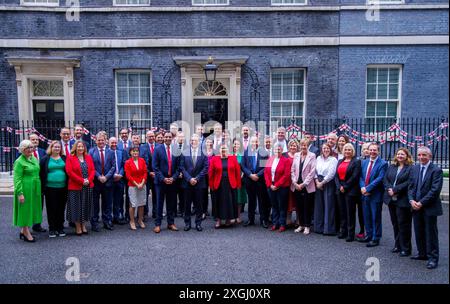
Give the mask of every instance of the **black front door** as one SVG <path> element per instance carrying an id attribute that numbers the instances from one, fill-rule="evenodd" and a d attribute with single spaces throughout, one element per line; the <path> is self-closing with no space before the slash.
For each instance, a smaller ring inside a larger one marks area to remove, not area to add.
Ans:
<path id="1" fill-rule="evenodd" d="M 194 113 L 201 113 L 201 123 L 203 124 L 209 121 L 215 121 L 220 122 L 225 127 L 225 122 L 228 118 L 228 99 L 194 99 Z"/>
<path id="2" fill-rule="evenodd" d="M 34 128 L 45 136 L 50 139 L 59 139 L 59 129 L 64 126 L 64 100 L 33 100 L 33 108 Z"/>

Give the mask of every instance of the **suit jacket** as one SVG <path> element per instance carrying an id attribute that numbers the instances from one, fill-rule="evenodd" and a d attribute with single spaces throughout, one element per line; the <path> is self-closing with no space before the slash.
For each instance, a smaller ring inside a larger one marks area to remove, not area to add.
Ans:
<path id="1" fill-rule="evenodd" d="M 123 141 L 120 139 L 118 139 L 117 149 L 122 150 L 126 150 L 130 147 L 132 146 L 132 141 L 128 139 L 127 144 L 127 149 L 124 149 Z"/>
<path id="2" fill-rule="evenodd" d="M 122 150 L 117 149 L 115 150 L 110 150 L 115 157 L 114 160 L 113 165 L 115 170 L 114 171 L 114 175 L 116 172 L 116 162 L 117 164 L 118 174 L 122 176 L 126 175 L 125 174 L 124 165 L 125 164 L 124 151 Z M 116 157 L 117 154 L 117 159 Z"/>
<path id="3" fill-rule="evenodd" d="M 308 152 L 304 162 L 303 167 L 301 174 L 303 182 L 306 186 L 307 193 L 315 192 L 316 188 L 314 179 L 316 172 L 316 157 L 314 153 Z M 299 169 L 301 158 L 301 153 L 299 152 L 294 155 L 293 163 L 290 170 L 291 176 L 291 191 L 293 192 L 295 191 L 295 187 L 294 183 L 297 183 L 300 175 Z"/>
<path id="4" fill-rule="evenodd" d="M 360 177 L 361 173 L 361 162 L 357 158 L 353 158 L 350 162 L 346 171 L 345 179 L 342 181 L 340 180 L 336 169 L 335 179 L 336 189 L 336 193 L 340 194 L 340 187 L 343 186 L 346 194 L 353 196 L 360 196 L 361 192 L 359 182 Z M 337 169 L 344 160 L 344 159 L 338 161 Z"/>
<path id="5" fill-rule="evenodd" d="M 179 159 L 181 158 L 174 155 L 173 151 L 175 151 L 175 147 L 171 145 L 171 158 L 172 162 L 171 171 L 171 176 L 169 176 L 168 171 L 169 167 L 168 166 L 168 160 L 166 150 L 166 144 L 161 144 L 156 147 L 153 156 L 152 161 L 153 169 L 155 173 L 155 185 L 164 184 L 163 179 L 171 177 L 175 180 L 179 178 Z"/>
<path id="6" fill-rule="evenodd" d="M 194 167 L 192 156 L 192 151 L 190 147 L 184 151 L 180 158 L 180 170 L 183 174 L 182 182 L 181 184 L 182 188 L 191 188 L 190 182 L 191 178 L 195 178 L 199 182 L 192 188 L 199 189 L 207 189 L 206 175 L 208 172 L 208 157 L 203 154 L 199 145 L 197 152 L 197 159 Z"/>
<path id="7" fill-rule="evenodd" d="M 311 146 L 309 148 L 309 152 L 311 152 L 315 154 L 316 155 L 316 159 L 320 154 L 320 149 L 317 147 L 311 144 Z"/>
<path id="8" fill-rule="evenodd" d="M 47 182 L 48 170 L 48 166 L 50 158 L 50 156 L 48 155 L 46 155 L 40 159 L 40 176 L 42 192 L 43 194 L 46 187 Z M 66 156 L 62 155 L 61 158 L 65 163 L 66 161 Z M 66 179 L 67 177 L 67 172 L 66 174 Z M 66 181 L 66 186 L 67 184 L 67 179 Z"/>
<path id="9" fill-rule="evenodd" d="M 370 162 L 370 157 L 362 162 L 362 167 L 361 174 L 359 182 L 361 188 L 365 187 L 367 192 L 371 194 L 368 196 L 362 196 L 362 200 L 367 200 L 381 202 L 383 201 L 383 197 L 384 191 L 383 181 L 386 170 L 388 166 L 387 162 L 382 159 L 379 156 L 372 167 L 369 180 L 369 183 L 366 187 L 365 184 L 366 174 L 369 168 Z"/>
<path id="10" fill-rule="evenodd" d="M 384 204 L 393 204 L 399 207 L 407 208 L 411 207 L 408 197 L 408 187 L 410 178 L 411 166 L 404 166 L 397 177 L 398 166 L 394 165 L 390 165 L 386 171 L 383 181 L 384 186 L 385 190 L 383 200 Z M 389 196 L 387 189 L 392 188 L 397 200 L 393 201 L 391 196 Z M 396 186 L 393 186 L 396 176 L 397 176 Z"/>
<path id="11" fill-rule="evenodd" d="M 291 174 L 292 159 L 281 156 L 275 172 L 274 182 L 274 186 L 278 187 L 287 188 L 291 185 Z M 271 156 L 268 161 L 264 171 L 265 182 L 268 189 L 272 184 L 272 175 L 271 170 L 272 166 L 275 156 Z"/>
<path id="12" fill-rule="evenodd" d="M 259 177 L 259 181 L 264 179 L 264 172 L 265 166 L 270 156 L 262 150 L 264 149 L 258 148 L 255 152 L 251 150 L 250 145 L 247 150 L 245 150 L 243 158 L 242 157 L 241 167 L 244 174 L 245 182 L 251 182 L 250 175 L 255 174 Z M 257 155 L 256 162 L 257 160 L 256 166 L 256 170 L 254 169 L 253 162 L 255 154 Z"/>
<path id="13" fill-rule="evenodd" d="M 431 162 L 427 170 L 418 194 L 417 193 L 417 189 L 419 180 L 419 176 L 421 168 L 421 165 L 415 165 L 411 170 L 409 187 L 408 188 L 408 195 L 409 201 L 414 200 L 422 203 L 424 211 L 427 216 L 439 216 L 443 214 L 442 205 L 440 197 L 440 193 L 442 189 L 443 183 L 443 172 L 439 167 L 432 163 Z"/>
<path id="14" fill-rule="evenodd" d="M 46 150 L 42 148 L 38 147 L 37 149 L 38 157 L 39 157 L 38 162 L 40 162 L 42 158 L 44 158 L 47 154 L 46 155 Z M 17 155 L 17 157 L 15 159 L 19 158 L 22 154 L 19 152 Z"/>
<path id="15" fill-rule="evenodd" d="M 82 190 L 84 179 L 82 173 L 81 166 L 78 159 L 77 155 L 71 155 L 66 158 L 66 172 L 69 178 L 68 183 L 68 190 Z M 92 188 L 94 187 L 95 170 L 94 163 L 92 158 L 89 154 L 85 154 L 85 161 L 87 165 L 88 169 L 88 179 L 90 183 L 88 187 Z"/>
<path id="16" fill-rule="evenodd" d="M 108 186 L 112 186 L 113 182 L 113 177 L 115 170 L 115 156 L 113 152 L 105 147 L 104 150 L 104 159 L 105 157 L 104 164 L 104 175 L 107 179 L 105 186 L 110 187 Z M 95 168 L 95 175 L 96 179 L 101 176 L 102 172 L 101 167 L 101 159 L 99 151 L 97 147 L 93 147 L 89 152 L 93 160 Z"/>
<path id="17" fill-rule="evenodd" d="M 219 188 L 221 182 L 222 176 L 222 160 L 220 155 L 212 157 L 208 172 L 210 188 L 215 191 Z M 227 168 L 229 182 L 232 189 L 236 189 L 241 188 L 241 173 L 240 166 L 235 155 L 229 155 L 227 160 L 228 164 L 228 170 Z"/>
<path id="18" fill-rule="evenodd" d="M 90 144 L 89 142 L 84 140 L 85 139 L 81 139 L 84 143 L 86 146 L 88 152 L 91 148 Z M 69 143 L 70 143 L 70 147 L 72 147 L 75 143 L 77 141 L 74 137 L 73 139 L 71 139 Z"/>
<path id="19" fill-rule="evenodd" d="M 60 139 L 62 154 L 65 155 L 65 145 L 63 141 L 61 140 Z M 68 143 L 69 144 L 68 146 L 69 152 L 70 154 L 73 144 L 76 142 L 72 142 L 70 139 Z M 86 150 L 86 154 L 88 151 L 90 150 Z"/>
<path id="20" fill-rule="evenodd" d="M 146 162 L 148 174 L 150 174 L 150 172 L 154 172 L 152 162 L 153 155 L 151 152 L 150 144 L 147 142 L 140 146 L 140 157 L 142 157 Z M 153 154 L 156 149 L 157 145 L 156 143 L 157 142 L 153 143 Z"/>
<path id="21" fill-rule="evenodd" d="M 125 162 L 125 166 L 124 167 L 127 175 L 128 185 L 130 187 L 136 187 L 134 183 L 135 182 L 139 184 L 140 183 L 144 180 L 145 180 L 146 182 L 148 173 L 147 171 L 146 162 L 143 158 L 139 157 L 138 160 L 138 164 L 139 168 L 137 168 L 132 158 L 130 158 Z"/>

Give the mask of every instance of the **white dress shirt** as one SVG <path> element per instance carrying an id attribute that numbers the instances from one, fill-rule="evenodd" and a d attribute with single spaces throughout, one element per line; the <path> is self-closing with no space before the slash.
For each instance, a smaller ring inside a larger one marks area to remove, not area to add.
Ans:
<path id="1" fill-rule="evenodd" d="M 323 182 L 326 183 L 330 182 L 334 177 L 336 173 L 337 164 L 338 162 L 336 158 L 330 155 L 325 160 L 321 154 L 317 159 L 316 164 L 316 175 L 318 176 L 320 175 L 324 177 L 324 178 Z"/>
<path id="2" fill-rule="evenodd" d="M 273 182 L 274 182 L 276 169 L 278 165 L 280 158 L 276 158 L 278 157 L 274 158 L 271 169 L 272 181 Z"/>

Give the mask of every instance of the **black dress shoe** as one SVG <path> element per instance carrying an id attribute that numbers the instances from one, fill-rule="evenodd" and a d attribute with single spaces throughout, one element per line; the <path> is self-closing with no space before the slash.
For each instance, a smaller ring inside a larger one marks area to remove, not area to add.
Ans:
<path id="1" fill-rule="evenodd" d="M 196 230 L 199 231 L 199 232 L 203 230 L 204 229 L 200 226 L 202 225 L 196 225 Z"/>
<path id="2" fill-rule="evenodd" d="M 114 230 L 112 224 L 108 223 L 105 223 L 103 227 L 107 230 L 111 230 L 110 231 Z"/>
<path id="3" fill-rule="evenodd" d="M 370 238 L 369 237 L 365 237 L 365 238 L 358 239 L 358 242 L 367 243 L 371 242 L 370 241 Z"/>
<path id="4" fill-rule="evenodd" d="M 118 220 L 118 225 L 124 225 L 128 223 L 124 218 L 122 218 Z"/>
<path id="5" fill-rule="evenodd" d="M 367 243 L 366 247 L 375 247 L 379 245 L 379 241 L 377 240 L 373 240 L 371 241 L 368 243 Z"/>
<path id="6" fill-rule="evenodd" d="M 184 231 L 189 231 L 191 229 L 191 225 L 187 225 L 184 227 Z"/>
<path id="7" fill-rule="evenodd" d="M 75 224 L 76 223 L 70 222 L 69 223 L 69 227 L 75 228 L 76 227 Z"/>
<path id="8" fill-rule="evenodd" d="M 338 238 L 341 239 L 347 238 L 347 235 L 341 232 L 338 234 Z"/>
<path id="9" fill-rule="evenodd" d="M 266 229 L 270 226 L 269 225 L 267 221 L 262 221 L 261 226 Z"/>
<path id="10" fill-rule="evenodd" d="M 38 232 L 42 233 L 48 231 L 45 229 L 41 227 L 43 226 L 39 225 L 35 225 L 37 226 L 33 226 L 32 230 L 36 232 Z"/>
<path id="11" fill-rule="evenodd" d="M 255 225 L 254 221 L 246 220 L 248 221 L 244 222 L 243 226 L 248 227 L 246 226 L 251 226 Z"/>
<path id="12" fill-rule="evenodd" d="M 349 236 L 346 238 L 346 242 L 352 242 L 356 239 L 353 237 Z"/>
<path id="13" fill-rule="evenodd" d="M 437 268 L 438 264 L 436 261 L 430 260 L 429 260 L 426 266 L 428 270 L 429 269 L 433 269 Z"/>
<path id="14" fill-rule="evenodd" d="M 427 260 L 429 259 L 425 256 L 417 255 L 413 256 L 410 258 L 413 260 Z"/>
<path id="15" fill-rule="evenodd" d="M 390 251 L 393 253 L 399 253 L 400 251 L 401 250 L 397 247 L 395 247 Z"/>
<path id="16" fill-rule="evenodd" d="M 411 255 L 411 253 L 407 251 L 401 251 L 399 254 L 400 257 L 407 257 Z"/>
<path id="17" fill-rule="evenodd" d="M 95 232 L 100 232 L 100 229 L 98 225 L 92 225 L 91 230 Z"/>

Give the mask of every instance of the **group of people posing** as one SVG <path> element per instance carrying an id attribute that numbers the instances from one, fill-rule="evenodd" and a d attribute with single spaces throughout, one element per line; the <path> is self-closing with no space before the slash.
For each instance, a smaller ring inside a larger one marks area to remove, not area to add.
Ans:
<path id="1" fill-rule="evenodd" d="M 347 136 L 330 133 L 320 149 L 312 144 L 308 133 L 302 140 L 293 139 L 288 141 L 284 127 L 278 128 L 276 137 L 264 136 L 262 145 L 249 127 L 244 124 L 240 138 L 231 139 L 228 131 L 219 124 L 215 124 L 213 134 L 204 138 L 204 126 L 198 125 L 188 143 L 176 124 L 172 124 L 168 132 L 147 131 L 145 143 L 141 143 L 141 134 L 130 134 L 128 129 L 122 129 L 117 137 L 108 138 L 103 130 L 96 135 L 95 148 L 83 139 L 84 129 L 80 124 L 74 128 L 74 139 L 69 128 L 61 129 L 60 140 L 51 141 L 46 152 L 39 147 L 39 138 L 34 133 L 20 143 L 19 150 L 21 154 L 14 164 L 14 203 L 13 224 L 21 228 L 19 237 L 26 242 L 35 242 L 36 238 L 30 231 L 45 232 L 41 225 L 43 204 L 45 200 L 50 237 L 65 236 L 64 225 L 65 219 L 74 227 L 77 237 L 88 233 L 87 222 L 93 232 L 101 231 L 100 216 L 104 229 L 113 230 L 115 225 L 129 224 L 131 230 L 144 229 L 150 215 L 154 220 L 154 233 L 160 233 L 165 215 L 168 230 L 179 231 L 174 222 L 177 215 L 184 218 L 184 231 L 192 230 L 192 215 L 196 231 L 203 231 L 202 222 L 209 214 L 209 200 L 216 229 L 241 224 L 245 226 L 255 225 L 256 208 L 259 212 L 259 225 L 271 231 L 282 232 L 295 227 L 295 232 L 307 235 L 312 232 L 337 237 L 348 242 L 357 241 L 365 243 L 367 247 L 378 246 L 382 235 L 382 203 L 388 206 L 395 237 L 393 252 L 404 258 L 412 254 L 412 227 L 413 221 L 418 254 L 410 258 L 427 261 L 427 269 L 437 268 L 439 257 L 437 216 L 442 215 L 440 196 L 443 180 L 442 170 L 431 162 L 432 154 L 428 147 L 418 147 L 416 166 L 409 150 L 403 147 L 397 150 L 391 165 L 381 158 L 378 143 L 363 144 L 361 155 L 357 157 L 354 147 Z M 248 203 L 248 218 L 243 222 L 240 215 Z M 359 230 L 356 235 L 356 217 L 359 223 Z M 292 219 L 295 210 L 296 218 Z"/>

